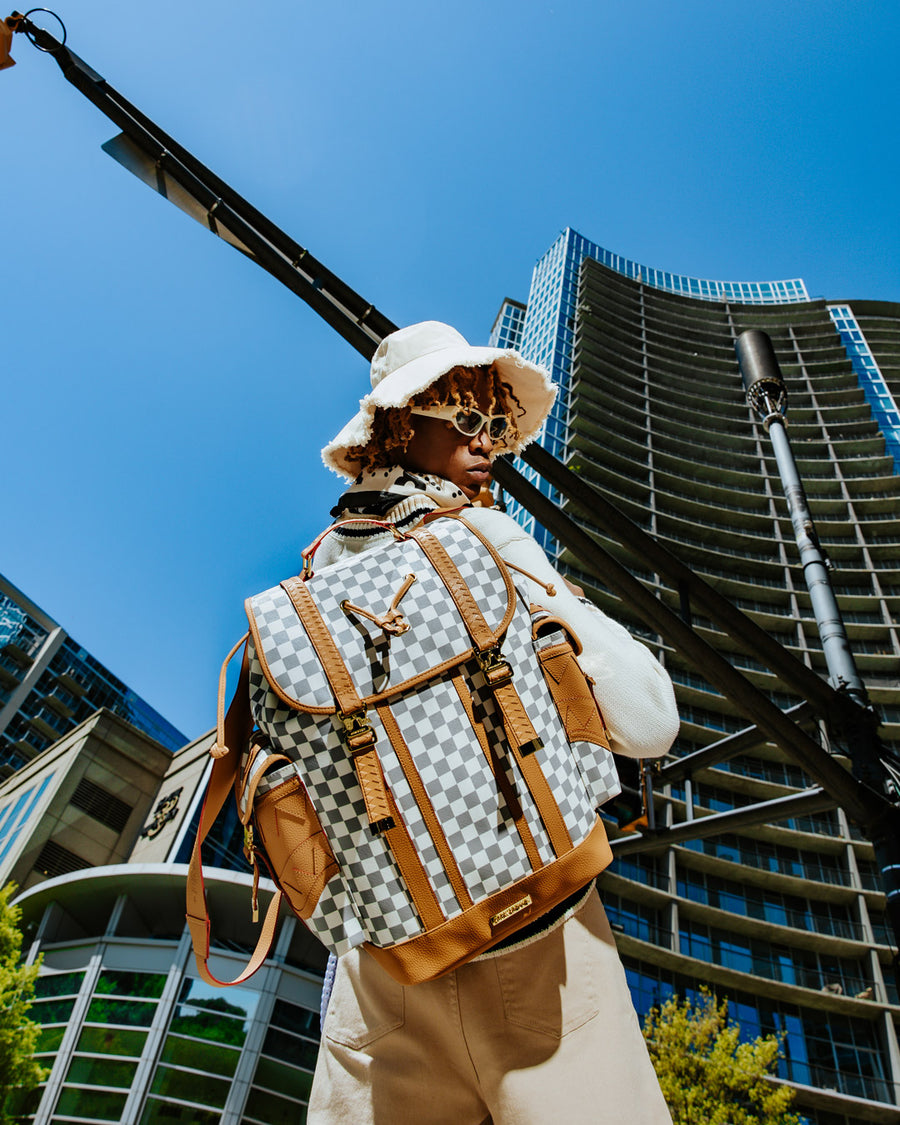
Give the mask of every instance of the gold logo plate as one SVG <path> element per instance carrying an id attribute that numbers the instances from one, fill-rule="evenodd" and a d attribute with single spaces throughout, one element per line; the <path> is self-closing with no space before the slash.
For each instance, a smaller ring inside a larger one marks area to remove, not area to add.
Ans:
<path id="1" fill-rule="evenodd" d="M 531 906 L 533 898 L 529 895 L 526 896 L 505 908 L 490 918 L 490 926 L 494 928 L 514 915 Z"/>

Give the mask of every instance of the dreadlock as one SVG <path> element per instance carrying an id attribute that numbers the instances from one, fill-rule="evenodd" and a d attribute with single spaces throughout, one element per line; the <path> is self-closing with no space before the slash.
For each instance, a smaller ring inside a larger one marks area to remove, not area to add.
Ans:
<path id="1" fill-rule="evenodd" d="M 346 455 L 349 460 L 359 462 L 363 470 L 385 469 L 397 464 L 405 452 L 414 432 L 411 407 L 423 408 L 431 406 L 454 404 L 466 409 L 480 409 L 479 400 L 487 403 L 487 413 L 504 412 L 510 420 L 510 428 L 504 439 L 504 445 L 513 446 L 521 437 L 516 421 L 524 412 L 510 385 L 502 380 L 495 364 L 487 366 L 470 367 L 460 366 L 454 367 L 417 395 L 404 407 L 376 408 L 370 440 L 365 444 L 348 448 Z"/>

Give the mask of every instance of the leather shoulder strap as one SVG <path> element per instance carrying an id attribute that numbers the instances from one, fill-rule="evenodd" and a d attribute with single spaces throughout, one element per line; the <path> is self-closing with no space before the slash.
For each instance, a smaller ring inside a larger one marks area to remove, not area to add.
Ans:
<path id="1" fill-rule="evenodd" d="M 242 749 L 249 739 L 252 729 L 249 696 L 249 659 L 245 640 L 240 676 L 234 696 L 223 721 L 220 705 L 217 727 L 221 732 L 214 747 L 220 752 L 213 760 L 213 768 L 202 807 L 188 873 L 186 886 L 187 920 L 199 974 L 205 982 L 215 986 L 235 985 L 244 982 L 264 964 L 273 943 L 282 894 L 280 890 L 273 896 L 264 919 L 257 945 L 246 968 L 233 980 L 223 981 L 213 976 L 208 967 L 210 951 L 210 921 L 207 907 L 202 867 L 201 847 L 225 802 L 231 793 L 237 777 Z M 237 650 L 236 645 L 225 664 Z"/>

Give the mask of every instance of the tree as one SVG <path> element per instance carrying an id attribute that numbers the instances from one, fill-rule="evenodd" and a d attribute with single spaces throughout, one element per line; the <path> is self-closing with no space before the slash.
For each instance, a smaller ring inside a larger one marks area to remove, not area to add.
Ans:
<path id="1" fill-rule="evenodd" d="M 781 1051 L 781 1038 L 773 1033 L 742 1044 L 739 1024 L 729 1021 L 727 999 L 719 1003 L 706 988 L 701 990 L 699 999 L 693 1002 L 673 996 L 659 1008 L 653 1008 L 645 1018 L 643 1032 L 661 1087 L 675 1125 L 799 1125 L 801 1118 L 788 1110 L 794 1099 L 793 1089 L 771 1082 Z"/>
<path id="2" fill-rule="evenodd" d="M 10 900 L 17 888 L 10 882 L 0 892 L 0 1125 L 7 1125 L 14 1120 L 6 1106 L 13 1090 L 19 1096 L 33 1089 L 46 1078 L 48 1072 L 33 1059 L 40 1029 L 38 1024 L 26 1017 L 34 998 L 34 989 L 39 970 L 39 963 L 29 966 L 19 964 L 23 937 L 20 927 L 21 908 L 11 905 Z"/>

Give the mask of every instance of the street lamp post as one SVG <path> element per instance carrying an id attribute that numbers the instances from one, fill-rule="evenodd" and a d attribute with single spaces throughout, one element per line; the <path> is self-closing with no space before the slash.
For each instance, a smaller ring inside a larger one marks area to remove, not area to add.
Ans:
<path id="1" fill-rule="evenodd" d="M 882 798 L 882 812 L 868 823 L 859 825 L 872 841 L 881 872 L 887 901 L 887 914 L 893 930 L 895 947 L 900 945 L 900 806 L 896 772 L 886 764 L 886 752 L 877 733 L 878 720 L 856 666 L 830 579 L 828 559 L 820 545 L 786 430 L 787 391 L 770 337 L 762 330 L 752 329 L 741 334 L 734 345 L 749 405 L 759 416 L 771 440 L 786 499 L 803 570 L 832 686 L 856 704 L 842 722 L 841 732 L 849 750 L 853 774 Z M 900 987 L 900 966 L 895 958 L 894 966 Z"/>

